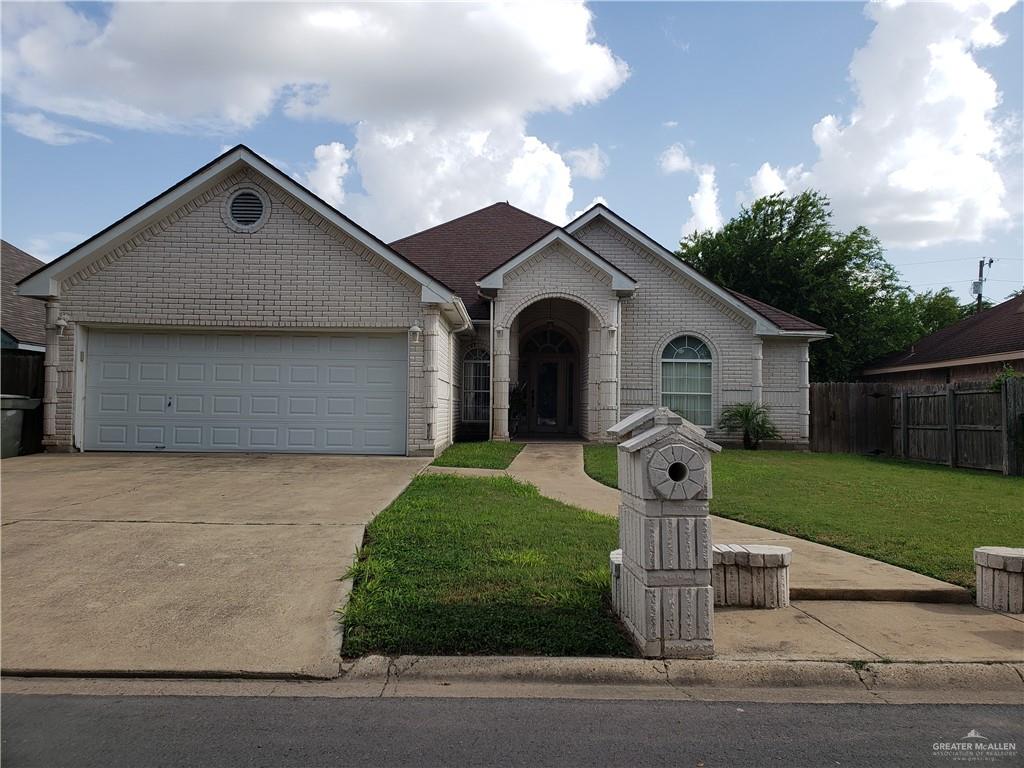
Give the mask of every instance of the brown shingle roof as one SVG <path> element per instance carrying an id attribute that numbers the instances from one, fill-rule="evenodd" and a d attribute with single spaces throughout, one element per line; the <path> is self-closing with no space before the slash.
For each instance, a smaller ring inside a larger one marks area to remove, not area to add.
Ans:
<path id="1" fill-rule="evenodd" d="M 558 227 L 553 224 L 504 202 L 495 204 L 391 243 L 390 247 L 409 260 L 448 285 L 462 298 L 472 319 L 488 319 L 487 301 L 479 297 L 476 282 Z M 793 331 L 820 331 L 824 329 L 819 326 L 740 293 L 730 291 L 738 300 L 782 329 Z"/>
<path id="2" fill-rule="evenodd" d="M 391 243 L 390 247 L 425 271 L 435 276 L 453 289 L 463 300 L 471 317 L 475 319 L 488 319 L 489 313 L 487 301 L 479 297 L 476 281 L 516 255 L 530 245 L 557 227 L 553 224 L 502 201 L 487 207 Z"/>
<path id="3" fill-rule="evenodd" d="M 731 294 L 747 306 L 773 323 L 783 330 L 790 331 L 824 331 L 824 327 L 779 309 L 763 302 L 730 289 L 726 289 Z"/>
<path id="4" fill-rule="evenodd" d="M 44 263 L 18 248 L 5 241 L 0 241 L 0 281 L 2 293 L 0 300 L 2 307 L 2 329 L 21 343 L 45 345 L 46 340 L 45 327 L 45 303 L 33 298 L 23 297 L 16 294 L 15 285 L 19 280 L 42 267 Z"/>
<path id="5" fill-rule="evenodd" d="M 1024 351 L 1024 294 L 985 310 L 919 339 L 906 349 L 882 357 L 865 366 L 865 370 L 931 363 L 938 365 L 945 361 L 987 355 Z"/>

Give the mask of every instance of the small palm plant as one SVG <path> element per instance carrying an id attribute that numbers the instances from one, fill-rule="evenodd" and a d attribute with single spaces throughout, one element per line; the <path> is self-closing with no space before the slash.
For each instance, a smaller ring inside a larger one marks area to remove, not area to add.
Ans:
<path id="1" fill-rule="evenodd" d="M 743 445 L 746 450 L 756 450 L 762 440 L 771 439 L 780 439 L 781 435 L 770 418 L 768 408 L 760 403 L 739 403 L 727 407 L 722 411 L 719 421 L 719 428 L 728 431 L 743 430 Z"/>

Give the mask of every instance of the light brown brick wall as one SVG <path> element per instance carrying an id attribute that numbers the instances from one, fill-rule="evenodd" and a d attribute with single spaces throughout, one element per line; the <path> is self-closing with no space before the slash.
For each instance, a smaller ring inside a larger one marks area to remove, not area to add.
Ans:
<path id="1" fill-rule="evenodd" d="M 211 187 L 155 224 L 62 282 L 61 311 L 75 323 L 186 328 L 277 329 L 406 329 L 415 324 L 423 327 L 427 308 L 421 304 L 419 284 L 258 174 L 247 170 Z M 242 182 L 258 185 L 272 199 L 269 220 L 257 232 L 245 234 L 232 231 L 222 220 L 222 205 L 234 186 Z M 434 453 L 437 441 L 426 438 L 423 375 L 423 343 L 410 345 L 408 436 L 408 451 Z M 73 324 L 62 335 L 55 445 L 71 446 L 75 354 Z"/>
<path id="2" fill-rule="evenodd" d="M 639 285 L 633 296 L 622 299 L 620 412 L 623 416 L 641 408 L 660 403 L 661 393 L 660 358 L 666 343 L 678 335 L 695 335 L 709 343 L 714 354 L 712 409 L 715 424 L 724 406 L 752 399 L 754 346 L 757 339 L 752 321 L 725 302 L 668 266 L 642 245 L 604 221 L 596 220 L 573 235 L 635 279 Z M 770 396 L 773 414 L 787 441 L 799 441 L 799 413 L 807 408 L 806 390 L 797 393 L 792 362 L 806 342 L 791 339 L 764 345 L 763 373 L 766 399 Z M 724 439 L 728 437 L 712 427 L 709 433 L 713 438 Z"/>

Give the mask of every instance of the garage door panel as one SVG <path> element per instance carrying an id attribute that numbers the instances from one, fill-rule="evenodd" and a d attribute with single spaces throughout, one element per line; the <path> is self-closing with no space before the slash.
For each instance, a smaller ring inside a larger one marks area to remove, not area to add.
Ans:
<path id="1" fill-rule="evenodd" d="M 86 381 L 85 448 L 109 450 L 227 451 L 234 450 L 378 453 L 404 453 L 406 441 L 407 373 L 405 335 L 293 335 L 167 334 L 94 331 L 90 336 Z"/>

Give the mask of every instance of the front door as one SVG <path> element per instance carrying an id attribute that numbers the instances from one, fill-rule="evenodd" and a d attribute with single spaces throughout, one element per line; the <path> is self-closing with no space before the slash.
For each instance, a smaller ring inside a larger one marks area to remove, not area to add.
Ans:
<path id="1" fill-rule="evenodd" d="M 541 433 L 563 433 L 571 431 L 574 427 L 574 412 L 573 403 L 575 367 L 572 361 L 563 356 L 537 357 L 532 361 L 529 430 Z"/>

